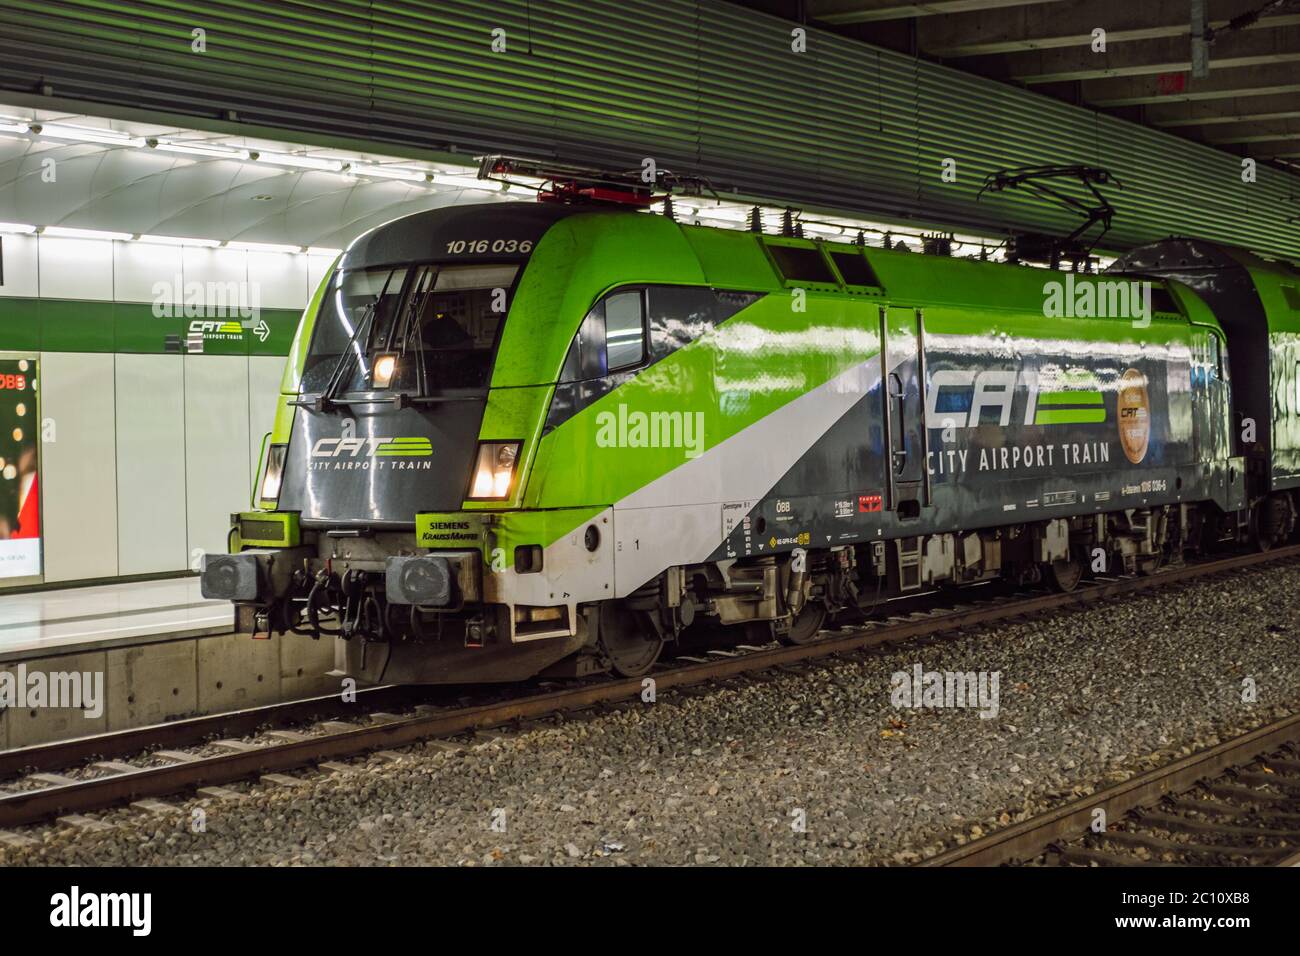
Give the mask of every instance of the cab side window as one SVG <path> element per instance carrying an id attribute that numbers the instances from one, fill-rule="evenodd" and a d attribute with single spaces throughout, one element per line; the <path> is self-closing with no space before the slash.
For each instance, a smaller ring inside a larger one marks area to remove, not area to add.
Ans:
<path id="1" fill-rule="evenodd" d="M 1220 347 L 1218 336 L 1211 332 L 1208 336 L 1208 350 L 1209 352 L 1207 361 L 1209 381 L 1213 382 L 1221 379 L 1221 370 Z"/>
<path id="2" fill-rule="evenodd" d="M 600 378 L 642 364 L 646 356 L 646 328 L 645 289 L 638 288 L 613 292 L 598 301 L 585 316 L 567 354 L 560 382 L 574 382 Z"/>
<path id="3" fill-rule="evenodd" d="M 604 301 L 607 360 L 607 370 L 612 372 L 639 364 L 645 356 L 644 295 L 642 289 L 611 294 Z"/>

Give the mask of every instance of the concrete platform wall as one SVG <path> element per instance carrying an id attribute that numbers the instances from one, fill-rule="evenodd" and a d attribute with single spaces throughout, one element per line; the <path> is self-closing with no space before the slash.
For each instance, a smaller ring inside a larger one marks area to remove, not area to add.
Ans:
<path id="1" fill-rule="evenodd" d="M 339 679 L 324 676 L 334 665 L 334 642 L 291 635 L 256 641 L 243 634 L 228 634 L 119 648 L 51 656 L 22 662 L 26 674 L 62 672 L 102 673 L 104 693 L 102 713 L 93 718 L 76 709 L 30 708 L 0 709 L 0 749 L 9 749 L 153 724 L 186 717 L 217 713 L 342 691 Z M 0 670 L 18 676 L 18 663 L 0 661 Z"/>

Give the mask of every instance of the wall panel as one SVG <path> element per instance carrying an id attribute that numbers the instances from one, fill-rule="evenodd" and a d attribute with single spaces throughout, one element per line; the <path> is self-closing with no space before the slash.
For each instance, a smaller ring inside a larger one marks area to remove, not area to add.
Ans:
<path id="1" fill-rule="evenodd" d="M 248 506 L 250 483 L 249 364 L 246 356 L 219 356 L 187 355 L 183 357 L 185 373 L 185 434 L 184 461 L 186 474 L 188 546 L 191 562 L 201 552 L 226 553 L 230 514 Z"/>
<path id="2" fill-rule="evenodd" d="M 123 302 L 159 303 L 174 306 L 184 302 L 183 283 L 178 282 L 182 272 L 182 248 L 174 245 L 138 242 L 118 242 L 110 243 L 114 248 L 114 284 L 116 301 Z"/>
<path id="3" fill-rule="evenodd" d="M 0 239 L 3 248 L 4 281 L 0 288 L 0 297 L 35 297 L 39 295 L 38 274 L 38 240 L 35 236 L 19 234 L 4 234 Z"/>
<path id="4" fill-rule="evenodd" d="M 250 490 L 257 478 L 256 472 L 261 454 L 263 437 L 272 430 L 279 391 L 279 386 L 286 359 L 278 356 L 249 356 L 248 361 Z"/>
<path id="5" fill-rule="evenodd" d="M 114 299 L 113 281 L 113 244 L 99 239 L 79 239 L 39 236 L 40 251 L 39 293 L 42 298 L 110 301 Z"/>
<path id="6" fill-rule="evenodd" d="M 300 254 L 248 252 L 248 280 L 251 289 L 255 290 L 260 308 L 300 308 L 307 295 L 308 276 L 307 257 Z"/>
<path id="7" fill-rule="evenodd" d="M 53 440 L 43 443 L 40 497 L 43 528 L 46 581 L 54 582 L 116 576 L 119 572 L 117 494 L 115 467 L 116 424 L 112 390 L 115 357 L 111 354 L 45 353 L 40 358 L 41 416 L 54 425 Z"/>
<path id="8" fill-rule="evenodd" d="M 126 575 L 179 571 L 188 568 L 185 456 L 184 371 L 180 355 L 116 355 L 117 465 L 120 573 Z"/>

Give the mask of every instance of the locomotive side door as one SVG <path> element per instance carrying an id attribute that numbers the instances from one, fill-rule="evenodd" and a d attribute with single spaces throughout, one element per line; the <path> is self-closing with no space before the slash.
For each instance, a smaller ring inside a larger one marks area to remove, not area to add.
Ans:
<path id="1" fill-rule="evenodd" d="M 924 392 L 925 371 L 923 314 L 919 309 L 891 307 L 881 309 L 881 368 L 887 499 L 888 506 L 904 518 L 919 517 L 921 505 L 930 503 L 927 445 L 928 436 L 924 422 L 925 397 Z"/>
<path id="2" fill-rule="evenodd" d="M 1199 446 L 1202 460 L 1219 462 L 1232 457 L 1231 407 L 1227 371 L 1227 360 L 1226 349 L 1217 331 L 1205 326 L 1193 326 L 1202 334 L 1201 351 L 1201 368 L 1205 400 L 1204 407 L 1207 413 L 1200 423 L 1204 426 L 1199 435 Z"/>
<path id="3" fill-rule="evenodd" d="M 1234 413 L 1226 345 L 1219 330 L 1204 326 L 1192 326 L 1201 335 L 1194 341 L 1193 362 L 1195 377 L 1193 387 L 1194 427 L 1197 438 L 1197 451 L 1213 497 L 1225 511 L 1238 511 L 1246 506 L 1245 459 L 1235 453 L 1237 431 L 1243 421 Z M 1199 400 L 1194 391 L 1200 390 Z"/>

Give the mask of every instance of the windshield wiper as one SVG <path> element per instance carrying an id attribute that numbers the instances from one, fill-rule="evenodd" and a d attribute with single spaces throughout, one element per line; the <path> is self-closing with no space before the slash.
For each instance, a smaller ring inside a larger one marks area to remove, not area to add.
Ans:
<path id="1" fill-rule="evenodd" d="M 396 344 L 395 358 L 399 362 L 407 356 L 413 335 L 422 341 L 420 316 L 426 303 L 433 296 L 438 274 L 437 267 L 429 266 L 414 278 L 400 313 L 390 327 L 382 350 L 392 353 Z M 428 393 L 421 345 L 417 351 L 415 397 L 425 397 Z M 403 408 L 412 398 L 409 391 L 393 389 L 394 395 L 377 401 L 392 402 Z M 427 287 L 422 290 L 420 285 L 427 282 Z"/>
<path id="2" fill-rule="evenodd" d="M 310 408 L 318 412 L 326 411 L 338 403 L 336 397 L 352 355 L 362 334 L 368 330 L 380 302 L 386 294 L 394 274 L 390 272 L 380 292 L 368 303 L 349 340 L 339 357 L 322 392 L 310 400 L 296 399 L 287 404 Z"/>
<path id="3" fill-rule="evenodd" d="M 331 372 L 330 378 L 322 392 L 309 400 L 300 398 L 292 401 L 287 404 L 310 408 L 315 411 L 320 412 L 329 410 L 337 404 L 335 397 L 358 340 L 369 327 L 383 293 L 382 291 L 366 307 L 352 335 Z"/>

